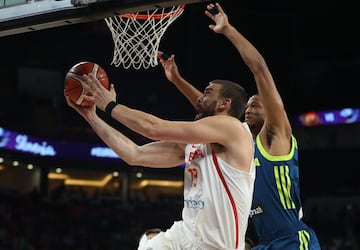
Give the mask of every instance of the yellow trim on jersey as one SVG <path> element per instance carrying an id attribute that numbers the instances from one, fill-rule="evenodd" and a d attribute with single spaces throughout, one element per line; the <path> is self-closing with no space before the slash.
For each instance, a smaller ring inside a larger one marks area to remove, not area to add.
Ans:
<path id="1" fill-rule="evenodd" d="M 293 157 L 295 148 L 297 148 L 297 142 L 294 136 L 292 134 L 291 138 L 292 142 L 291 145 L 291 149 L 289 153 L 290 154 L 278 156 L 269 155 L 271 154 L 267 153 L 262 144 L 259 135 L 257 135 L 256 140 L 256 144 L 260 152 L 264 157 L 265 158 L 270 161 L 285 161 L 289 160 Z"/>
<path id="2" fill-rule="evenodd" d="M 295 209 L 295 205 L 291 198 L 290 189 L 291 191 L 291 182 L 289 174 L 289 167 L 287 166 L 274 166 L 274 174 L 276 182 L 276 184 L 280 199 L 281 203 L 285 210 L 286 209 Z"/>
<path id="3" fill-rule="evenodd" d="M 308 232 L 305 230 L 301 230 L 297 232 L 299 233 L 298 234 L 300 243 L 300 248 L 298 249 L 303 250 L 308 250 L 309 248 L 308 243 L 310 240 L 310 236 L 309 232 Z"/>

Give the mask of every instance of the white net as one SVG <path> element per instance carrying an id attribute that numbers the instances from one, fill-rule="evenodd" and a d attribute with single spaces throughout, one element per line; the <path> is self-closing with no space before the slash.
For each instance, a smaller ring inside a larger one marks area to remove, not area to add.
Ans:
<path id="1" fill-rule="evenodd" d="M 161 39 L 169 25 L 179 17 L 184 12 L 184 5 L 181 5 L 168 8 L 149 10 L 145 12 L 112 16 L 104 19 L 111 32 L 114 43 L 114 51 L 112 63 L 117 67 L 121 65 L 126 69 L 132 67 L 136 69 L 153 67 L 158 64 L 157 55 L 158 50 Z"/>

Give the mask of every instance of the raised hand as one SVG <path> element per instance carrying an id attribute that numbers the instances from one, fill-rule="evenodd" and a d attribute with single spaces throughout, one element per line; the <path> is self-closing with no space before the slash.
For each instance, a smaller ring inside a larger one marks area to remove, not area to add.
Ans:
<path id="1" fill-rule="evenodd" d="M 167 56 L 164 52 L 160 51 L 158 51 L 158 58 L 164 70 L 164 72 L 167 78 L 170 82 L 173 82 L 181 78 L 181 76 L 178 70 L 177 63 L 176 65 L 175 59 L 175 55 Z"/>
<path id="2" fill-rule="evenodd" d="M 209 27 L 211 29 L 215 32 L 221 34 L 223 34 L 226 28 L 230 26 L 227 15 L 225 13 L 220 4 L 216 3 L 215 5 L 211 3 L 207 5 L 207 9 L 205 12 L 205 13 L 209 18 L 215 22 L 215 24 L 210 24 Z"/>

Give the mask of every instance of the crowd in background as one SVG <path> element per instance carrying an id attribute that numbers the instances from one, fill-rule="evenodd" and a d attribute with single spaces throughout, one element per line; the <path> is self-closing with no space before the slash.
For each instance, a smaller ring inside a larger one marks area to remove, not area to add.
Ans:
<path id="1" fill-rule="evenodd" d="M 29 194 L 21 195 L 9 190 L 2 190 L 0 200 L 0 250 L 89 250 L 105 249 L 110 250 L 135 250 L 140 236 L 146 229 L 156 227 L 163 229 L 170 227 L 173 221 L 181 218 L 182 197 L 163 197 L 155 202 L 145 198 L 140 199 L 133 197 L 126 202 L 110 194 L 100 194 L 89 196 L 80 189 L 65 189 L 61 199 L 56 198 L 44 199 L 36 192 Z M 329 197 L 335 206 L 329 206 L 322 200 L 310 199 L 304 201 L 305 221 L 316 230 L 323 250 L 358 250 L 360 246 L 360 210 L 357 203 L 345 203 L 343 198 L 336 201 L 336 197 Z M 354 202 L 360 198 L 354 197 Z"/>

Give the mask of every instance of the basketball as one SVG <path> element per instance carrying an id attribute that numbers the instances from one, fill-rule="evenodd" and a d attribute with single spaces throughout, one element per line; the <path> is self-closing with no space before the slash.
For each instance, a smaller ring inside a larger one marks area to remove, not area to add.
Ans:
<path id="1" fill-rule="evenodd" d="M 67 73 L 65 77 L 64 86 L 66 94 L 68 95 L 71 101 L 78 105 L 85 106 L 92 106 L 94 102 L 84 100 L 83 95 L 83 89 L 81 83 L 83 80 L 83 74 L 93 73 L 105 88 L 109 90 L 109 80 L 106 71 L 102 67 L 95 63 L 87 61 L 82 62 L 78 63 L 71 67 L 71 68 Z M 91 93 L 87 93 L 87 95 L 91 95 Z"/>

